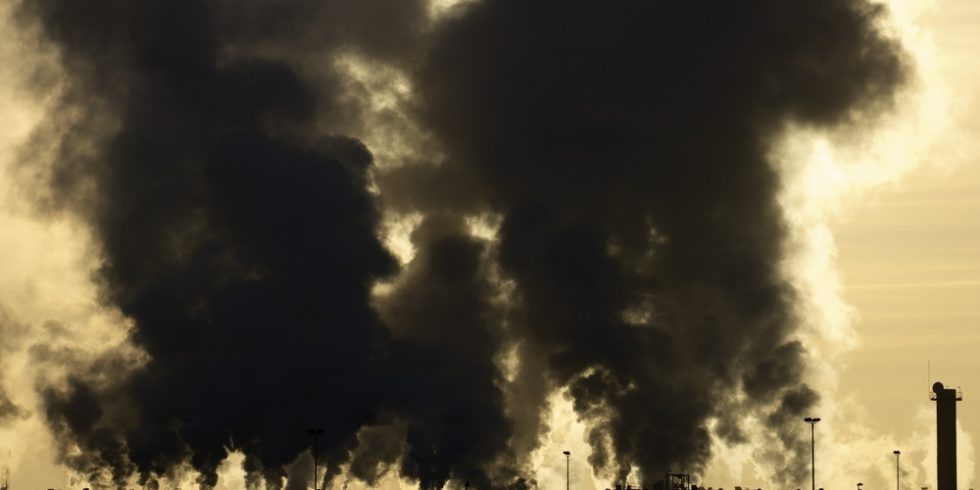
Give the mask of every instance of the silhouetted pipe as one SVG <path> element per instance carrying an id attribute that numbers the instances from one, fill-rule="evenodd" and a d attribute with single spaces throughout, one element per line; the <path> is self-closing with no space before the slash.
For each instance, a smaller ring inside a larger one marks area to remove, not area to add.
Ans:
<path id="1" fill-rule="evenodd" d="M 566 490 L 569 490 L 570 486 L 569 474 L 569 465 L 570 451 L 566 450 L 562 452 L 566 457 Z"/>
<path id="2" fill-rule="evenodd" d="M 320 428 L 311 428 L 307 430 L 313 437 L 313 454 L 314 460 L 313 483 L 314 490 L 318 490 L 318 449 L 317 444 L 318 436 L 324 432 L 324 429 Z"/>
<path id="3" fill-rule="evenodd" d="M 937 382 L 933 385 L 934 399 L 937 405 L 937 476 L 938 490 L 957 490 L 956 445 L 956 404 L 961 398 L 955 389 L 947 389 L 941 382 Z"/>
<path id="4" fill-rule="evenodd" d="M 815 481 L 815 437 L 814 430 L 815 424 L 821 420 L 819 417 L 807 417 L 803 420 L 811 425 L 811 480 L 812 490 L 816 490 Z"/>
<path id="5" fill-rule="evenodd" d="M 893 453 L 896 457 L 896 490 L 900 490 L 900 454 L 901 454 L 899 450 L 894 450 Z"/>

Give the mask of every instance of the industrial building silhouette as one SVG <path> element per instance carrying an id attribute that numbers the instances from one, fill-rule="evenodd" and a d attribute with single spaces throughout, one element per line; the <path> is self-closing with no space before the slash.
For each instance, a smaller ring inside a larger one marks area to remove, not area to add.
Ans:
<path id="1" fill-rule="evenodd" d="M 957 490 L 957 455 L 956 432 L 956 403 L 962 400 L 962 395 L 959 390 L 945 388 L 941 381 L 933 384 L 930 399 L 936 401 L 937 425 L 937 490 Z"/>
<path id="2" fill-rule="evenodd" d="M 963 400 L 962 393 L 959 389 L 946 388 L 941 382 L 935 382 L 928 398 L 936 402 L 937 438 L 937 490 L 957 490 L 956 403 Z M 690 475 L 683 473 L 669 473 L 664 475 L 664 479 L 656 482 L 651 486 L 652 490 L 715 490 L 709 487 L 692 484 Z M 0 490 L 9 490 L 9 469 L 4 468 L 0 478 Z M 613 490 L 647 490 L 646 486 L 634 487 L 625 482 L 615 484 Z M 752 490 L 736 486 L 734 490 Z M 471 483 L 467 480 L 465 487 L 469 489 Z"/>

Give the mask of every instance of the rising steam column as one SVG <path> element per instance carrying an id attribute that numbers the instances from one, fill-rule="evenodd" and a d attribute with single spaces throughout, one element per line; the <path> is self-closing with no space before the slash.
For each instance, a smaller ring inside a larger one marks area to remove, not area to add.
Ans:
<path id="1" fill-rule="evenodd" d="M 938 490 L 956 490 L 957 480 L 956 455 L 956 402 L 961 401 L 963 396 L 956 389 L 946 389 L 942 383 L 936 382 L 932 388 L 933 392 L 929 399 L 936 401 L 937 411 L 937 458 Z"/>

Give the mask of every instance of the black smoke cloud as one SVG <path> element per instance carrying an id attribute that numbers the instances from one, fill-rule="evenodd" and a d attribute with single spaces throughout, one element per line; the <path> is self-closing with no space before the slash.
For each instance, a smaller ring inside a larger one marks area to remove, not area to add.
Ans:
<path id="1" fill-rule="evenodd" d="M 535 1 L 480 1 L 438 28 L 425 62 L 417 71 L 418 118 L 432 133 L 447 156 L 439 166 L 405 166 L 388 175 L 384 196 L 406 209 L 500 216 L 498 264 L 516 286 L 509 334 L 526 360 L 545 359 L 552 386 L 567 387 L 579 414 L 591 422 L 592 464 L 624 477 L 635 464 L 649 483 L 667 471 L 702 469 L 709 454 L 708 420 L 718 419 L 719 435 L 734 442 L 745 439 L 736 419 L 750 413 L 763 416 L 788 455 L 776 461 L 788 479 L 797 468 L 799 419 L 818 397 L 803 383 L 805 350 L 794 338 L 794 291 L 783 274 L 785 225 L 776 198 L 782 183 L 767 153 L 788 124 L 817 128 L 853 124 L 890 105 L 904 72 L 900 50 L 877 30 L 882 7 L 864 1 L 641 2 Z M 524 386 L 525 404 L 542 402 L 543 396 Z"/>
<path id="2" fill-rule="evenodd" d="M 382 308 L 385 319 L 397 337 L 399 345 L 409 344 L 395 352 L 408 353 L 410 357 L 400 358 L 396 364 L 411 367 L 396 374 L 391 389 L 396 393 L 407 388 L 422 391 L 400 395 L 403 400 L 399 415 L 406 421 L 410 458 L 403 464 L 402 474 L 418 480 L 422 488 L 441 488 L 449 474 L 482 488 L 491 488 L 491 482 L 482 469 L 506 453 L 512 426 L 504 414 L 504 396 L 499 387 L 504 382 L 494 360 L 501 347 L 502 318 L 492 302 L 494 294 L 483 259 L 485 245 L 466 235 L 464 224 L 456 218 L 432 215 L 416 229 L 412 237 L 419 252 Z"/>
<path id="3" fill-rule="evenodd" d="M 41 390 L 50 428 L 70 444 L 60 454 L 75 469 L 121 486 L 134 476 L 151 484 L 189 463 L 209 487 L 229 449 L 243 451 L 250 485 L 302 487 L 310 472 L 297 457 L 310 447 L 306 427 L 323 426 L 319 457 L 332 477 L 348 462 L 353 476 L 372 483 L 390 466 L 427 488 L 465 479 L 480 487 L 527 486 L 526 456 L 537 442 L 548 392 L 566 387 L 578 414 L 589 422 L 593 466 L 622 476 L 635 464 L 648 483 L 667 470 L 699 470 L 710 455 L 709 420 L 730 442 L 745 439 L 736 415 L 751 412 L 770 422 L 787 476 L 797 469 L 798 417 L 817 397 L 804 383 L 805 351 L 794 338 L 793 289 L 781 272 L 786 228 L 776 198 L 781 182 L 766 153 L 788 124 L 823 128 L 854 123 L 889 106 L 904 73 L 899 47 L 877 30 L 882 8 L 864 1 L 618 2 L 500 0 L 464 3 L 433 24 L 424 3 L 415 0 L 242 2 L 176 0 L 67 2 L 40 0 L 22 3 L 19 13 L 58 48 L 66 78 L 64 94 L 35 143 L 54 145 L 47 200 L 89 221 L 104 258 L 96 276 L 104 301 L 132 320 L 131 342 L 146 354 L 136 367 L 104 358 Z M 406 113 L 444 158 L 436 165 L 405 165 L 376 177 L 370 149 L 342 131 L 363 126 L 364 103 L 350 98 L 330 60 L 349 52 L 404 72 L 415 87 Z M 393 212 L 420 212 L 425 218 L 412 237 L 417 253 L 401 271 L 379 240 L 381 204 Z M 493 240 L 477 239 L 467 224 L 477 215 L 501 222 Z M 517 369 L 509 379 L 501 366 L 504 351 L 518 353 Z M 391 283 L 387 294 L 371 297 L 379 280 Z"/>
<path id="4" fill-rule="evenodd" d="M 132 342 L 147 354 L 136 370 L 87 376 L 76 371 L 64 385 L 43 388 L 50 428 L 80 449 L 81 457 L 64 450 L 67 463 L 97 480 L 107 469 L 114 484 L 121 486 L 136 473 L 142 481 L 172 474 L 185 461 L 201 474 L 201 485 L 215 485 L 217 467 L 231 448 L 244 451 L 251 481 L 261 476 L 275 488 L 283 483 L 284 467 L 309 447 L 308 426 L 324 426 L 320 458 L 331 472 L 347 459 L 360 427 L 373 420 L 388 394 L 381 390 L 388 336 L 368 302 L 373 282 L 396 272 L 396 265 L 377 238 L 378 209 L 366 186 L 373 157 L 357 139 L 313 133 L 319 109 L 343 110 L 334 93 L 319 91 L 301 78 L 301 71 L 323 73 L 295 60 L 341 47 L 381 58 L 412 36 L 412 16 L 423 20 L 423 6 L 409 2 L 276 2 L 231 2 L 165 1 L 27 2 L 21 8 L 59 49 L 67 78 L 59 114 L 81 113 L 80 122 L 57 129 L 63 134 L 51 173 L 54 197 L 89 219 L 102 247 L 103 264 L 96 273 L 103 298 L 133 321 Z M 290 61 L 263 54 L 289 51 Z M 87 127 L 94 120 L 108 127 Z"/>

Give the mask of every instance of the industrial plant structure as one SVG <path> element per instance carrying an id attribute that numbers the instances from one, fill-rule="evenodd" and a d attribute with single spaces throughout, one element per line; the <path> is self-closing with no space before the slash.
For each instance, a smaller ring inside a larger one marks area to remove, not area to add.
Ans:
<path id="1" fill-rule="evenodd" d="M 945 388 L 941 381 L 933 384 L 930 399 L 936 401 L 937 425 L 937 484 L 938 490 L 957 490 L 957 455 L 956 432 L 956 403 L 962 400 L 962 394 L 959 390 Z"/>

